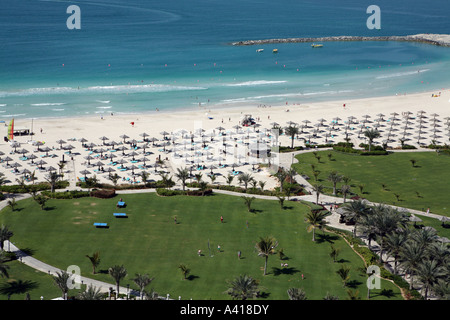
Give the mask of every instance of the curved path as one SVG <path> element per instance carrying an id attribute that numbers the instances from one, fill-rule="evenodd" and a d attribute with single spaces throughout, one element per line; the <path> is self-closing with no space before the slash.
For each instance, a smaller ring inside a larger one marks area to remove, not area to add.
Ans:
<path id="1" fill-rule="evenodd" d="M 5 241 L 4 246 L 5 250 L 15 252 L 19 261 L 37 270 L 53 275 L 63 272 L 63 270 L 52 266 L 36 259 L 22 251 L 11 242 Z M 289 200 L 300 201 L 315 202 L 316 198 L 311 186 L 307 180 L 303 179 L 300 175 L 295 175 L 297 182 L 304 186 L 311 194 L 302 196 L 292 196 Z M 88 286 L 91 285 L 104 292 L 109 292 L 111 287 L 115 289 L 115 285 L 110 283 L 103 282 L 82 276 L 78 282 Z M 339 222 L 339 214 L 333 211 L 326 219 L 328 225 L 334 228 L 341 229 L 349 231 L 353 231 L 354 227 L 344 225 Z M 280 154 L 280 161 L 279 165 L 284 168 L 289 168 L 294 161 L 296 154 L 314 151 L 312 150 L 297 151 L 299 152 Z M 328 206 L 333 204 L 344 203 L 342 198 L 325 195 L 320 195 L 319 199 L 321 204 Z M 11 194 L 3 201 L 0 201 L 0 210 L 7 206 L 7 200 L 14 197 L 17 201 L 32 197 L 28 194 L 19 194 L 15 195 Z M 417 215 L 421 215 L 437 219 L 443 218 L 442 216 L 430 213 L 405 208 L 411 213 Z M 123 190 L 117 191 L 117 194 L 126 194 L 152 192 L 156 192 L 155 189 L 140 189 L 136 190 Z M 214 192 L 224 194 L 235 196 L 242 196 L 242 193 L 223 190 L 214 189 Z M 278 200 L 278 198 L 273 196 L 253 195 L 255 198 L 267 200 Z M 127 288 L 121 286 L 118 293 L 122 294 L 127 294 Z M 139 296 L 139 292 L 130 289 L 130 294 Z M 74 189 L 78 190 L 81 188 L 75 188 L 71 186 L 67 190 Z M 377 245 L 372 241 L 372 249 Z M 399 210 L 404 208 L 393 206 Z M 369 202 L 369 204 L 377 204 Z"/>

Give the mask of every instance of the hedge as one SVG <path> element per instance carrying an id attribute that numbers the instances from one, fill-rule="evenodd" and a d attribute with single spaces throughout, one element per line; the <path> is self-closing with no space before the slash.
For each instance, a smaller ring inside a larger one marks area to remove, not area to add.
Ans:
<path id="1" fill-rule="evenodd" d="M 204 191 L 198 190 L 189 190 L 185 191 L 181 190 L 176 190 L 170 189 L 160 188 L 156 190 L 157 194 L 161 196 L 175 196 L 179 195 L 198 196 L 206 196 L 212 194 L 212 189 L 208 189 Z"/>
<path id="2" fill-rule="evenodd" d="M 56 192 L 52 193 L 52 192 L 45 190 L 47 191 L 42 191 L 42 194 L 50 198 L 55 199 L 72 199 L 84 197 L 89 197 L 90 193 L 87 191 L 81 191 L 75 190 L 63 192 Z"/>
<path id="3" fill-rule="evenodd" d="M 115 190 L 105 189 L 98 189 L 100 190 L 95 190 L 91 191 L 91 196 L 94 197 L 101 198 L 105 199 L 114 197 L 116 194 Z"/>
<path id="4" fill-rule="evenodd" d="M 50 183 L 46 182 L 42 182 L 40 183 L 36 183 L 36 184 L 21 186 L 23 185 L 4 185 L 0 186 L 0 190 L 1 192 L 12 193 L 27 193 L 31 191 L 37 191 L 35 192 L 41 191 L 48 190 L 52 189 Z M 67 181 L 58 181 L 55 186 L 55 189 L 62 189 L 67 187 L 70 183 Z"/>

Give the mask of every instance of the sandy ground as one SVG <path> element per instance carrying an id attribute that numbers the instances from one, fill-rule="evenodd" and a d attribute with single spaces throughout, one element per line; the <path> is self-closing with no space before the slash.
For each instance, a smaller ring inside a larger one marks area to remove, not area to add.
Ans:
<path id="1" fill-rule="evenodd" d="M 254 156 L 250 151 L 249 146 L 284 146 L 291 146 L 291 139 L 285 135 L 275 137 L 270 130 L 275 122 L 285 128 L 290 121 L 297 123 L 303 132 L 294 139 L 294 146 L 304 146 L 305 139 L 318 144 L 344 141 L 346 135 L 356 146 L 365 141 L 361 126 L 366 118 L 365 127 L 375 128 L 377 124 L 382 137 L 375 139 L 375 144 L 382 144 L 390 133 L 388 147 L 399 147 L 401 138 L 405 136 L 407 144 L 419 146 L 435 140 L 440 144 L 449 143 L 450 89 L 440 91 L 363 99 L 265 107 L 245 106 L 216 109 L 199 107 L 198 111 L 180 112 L 154 112 L 138 115 L 110 115 L 76 118 L 33 119 L 34 136 L 16 136 L 13 140 L 19 144 L 15 147 L 2 139 L 0 145 L 1 170 L 10 183 L 16 184 L 23 175 L 24 169 L 34 172 L 38 181 L 44 181 L 50 166 L 60 171 L 58 163 L 64 159 L 65 164 L 62 170 L 65 179 L 70 181 L 72 185 L 84 177 L 81 170 L 89 170 L 88 176 L 95 175 L 101 181 L 108 182 L 108 167 L 121 177 L 119 183 L 132 182 L 141 183 L 141 177 L 132 175 L 146 170 L 150 175 L 148 180 L 160 180 L 159 171 L 167 172 L 176 181 L 174 174 L 178 168 L 192 168 L 192 175 L 201 173 L 204 181 L 211 182 L 208 176 L 212 169 L 216 177 L 215 183 L 225 184 L 227 176 L 234 171 L 250 173 L 258 181 L 266 181 L 265 189 L 276 187 L 277 183 L 267 168 L 259 168 L 258 164 L 269 160 Z M 251 115 L 256 121 L 257 127 L 241 127 L 244 115 Z M 15 127 L 31 127 L 31 119 L 16 119 Z M 96 144 L 92 149 L 80 142 L 81 137 L 87 140 L 84 144 Z M 144 142 L 143 132 L 148 135 L 145 139 L 155 138 L 153 142 Z M 278 159 L 274 153 L 270 164 L 277 164 Z M 163 166 L 155 164 L 157 159 L 165 160 Z M 3 136 L 7 136 L 7 123 L 2 129 Z M 116 162 L 124 158 L 124 169 Z M 74 146 L 72 150 L 60 149 L 69 145 Z M 196 165 L 204 165 L 206 169 L 198 170 Z M 38 141 L 45 142 L 41 147 L 34 144 Z M 46 147 L 51 149 L 47 152 L 38 151 Z M 46 162 L 40 166 L 35 163 L 41 160 Z M 232 184 L 237 185 L 238 180 L 236 175 Z M 10 166 L 18 162 L 17 170 Z M 32 154 L 36 155 L 37 159 L 29 159 Z M 134 145 L 129 142 L 133 139 L 137 140 Z M 64 140 L 63 144 L 57 143 L 60 139 Z M 109 144 L 113 141 L 117 143 L 113 146 Z M 164 139 L 163 131 L 168 132 Z M 19 153 L 24 148 L 26 153 Z M 125 150 L 117 150 L 123 146 Z M 99 160 L 102 164 L 95 165 Z M 408 123 L 405 130 L 406 118 Z M 12 160 L 6 161 L 7 156 Z"/>

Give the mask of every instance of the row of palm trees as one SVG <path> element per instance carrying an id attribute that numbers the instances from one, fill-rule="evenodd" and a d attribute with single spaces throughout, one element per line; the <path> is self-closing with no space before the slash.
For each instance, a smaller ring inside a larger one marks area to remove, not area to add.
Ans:
<path id="1" fill-rule="evenodd" d="M 378 242 L 379 264 L 391 258 L 394 264 L 393 273 L 397 275 L 401 273 L 409 276 L 410 289 L 414 288 L 415 281 L 417 281 L 422 290 L 425 299 L 427 299 L 431 290 L 439 299 L 450 299 L 450 249 L 448 245 L 440 240 L 434 228 L 414 228 L 411 224 L 409 215 L 389 206 L 381 205 L 370 205 L 364 200 L 357 200 L 345 204 L 341 207 L 344 221 L 352 220 L 355 224 L 354 233 L 367 238 L 369 249 L 373 250 L 372 241 Z M 384 259 L 384 255 L 390 257 Z"/>
<path id="2" fill-rule="evenodd" d="M 151 300 L 158 299 L 158 295 L 152 288 L 150 292 L 148 292 L 144 289 L 155 279 L 146 274 L 137 273 L 132 280 L 139 288 L 139 295 L 141 300 L 145 298 Z M 65 299 L 70 288 L 69 284 L 71 280 L 71 274 L 65 271 L 57 272 L 53 277 L 54 283 L 62 292 L 62 297 Z M 116 286 L 116 299 L 119 299 L 119 293 L 120 283 L 128 274 L 126 268 L 122 265 L 114 265 L 108 269 L 108 274 L 114 279 Z M 86 290 L 81 292 L 77 295 L 76 299 L 81 300 L 100 300 L 104 299 L 104 295 L 99 288 L 92 285 L 88 285 Z M 92 263 L 95 272 L 95 265 L 98 265 L 99 261 L 99 257 L 98 252 L 91 257 L 88 256 Z M 112 292 L 111 287 L 110 294 Z"/>

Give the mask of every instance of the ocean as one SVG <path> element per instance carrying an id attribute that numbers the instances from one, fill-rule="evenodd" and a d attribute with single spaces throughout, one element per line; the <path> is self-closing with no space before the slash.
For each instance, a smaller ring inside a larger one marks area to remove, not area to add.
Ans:
<path id="1" fill-rule="evenodd" d="M 330 1 L 272 0 L 184 0 L 150 1 L 140 0 L 39 1 L 24 0 L 16 1 L 0 0 L 0 120 L 101 115 L 108 114 L 135 114 L 159 111 L 193 110 L 252 105 L 279 105 L 359 98 L 438 90 L 450 87 L 450 48 L 417 43 L 391 42 L 326 42 L 322 48 L 311 48 L 311 43 L 298 43 L 255 46 L 230 46 L 235 40 L 352 35 L 357 36 L 401 35 L 423 33 L 450 33 L 450 2 L 446 0 L 419 1 L 357 0 Z M 369 29 L 365 23 L 370 16 L 366 11 L 372 3 L 380 7 L 381 29 Z M 72 15 L 65 11 L 71 4 L 80 7 L 80 29 L 69 30 L 65 21 Z"/>

